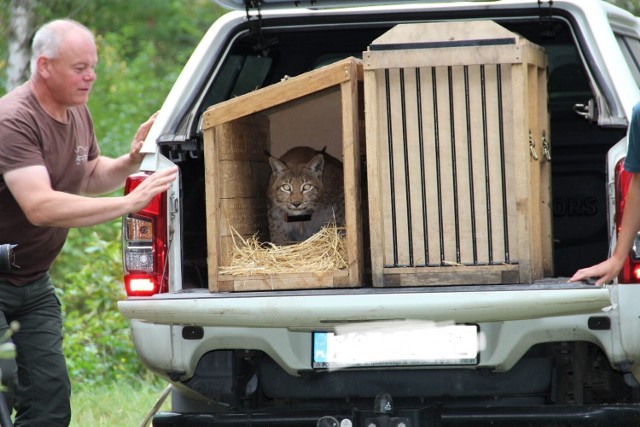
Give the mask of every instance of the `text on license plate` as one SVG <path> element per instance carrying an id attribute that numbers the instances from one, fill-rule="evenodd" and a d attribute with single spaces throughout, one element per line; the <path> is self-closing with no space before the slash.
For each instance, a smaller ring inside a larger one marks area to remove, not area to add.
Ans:
<path id="1" fill-rule="evenodd" d="M 337 368 L 371 366 L 436 365 L 477 365 L 480 345 L 479 329 L 477 325 L 459 325 L 447 324 L 443 325 L 424 322 L 415 323 L 387 322 L 382 326 L 378 324 L 366 324 L 355 327 L 338 328 L 335 332 L 313 332 L 313 358 L 312 367 L 317 368 Z"/>

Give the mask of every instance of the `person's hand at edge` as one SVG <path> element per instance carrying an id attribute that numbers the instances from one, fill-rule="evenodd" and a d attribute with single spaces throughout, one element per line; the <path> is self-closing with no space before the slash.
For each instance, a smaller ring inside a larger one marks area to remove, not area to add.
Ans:
<path id="1" fill-rule="evenodd" d="M 136 164 L 140 164 L 142 162 L 144 155 L 140 153 L 142 147 L 150 129 L 155 121 L 155 120 L 159 112 L 156 112 L 150 116 L 149 119 L 140 125 L 136 133 L 132 142 L 131 147 L 129 154 L 129 157 L 132 163 Z"/>
<path id="2" fill-rule="evenodd" d="M 620 260 L 614 257 L 611 257 L 606 260 L 596 265 L 578 270 L 569 280 L 569 282 L 574 282 L 587 281 L 590 279 L 597 278 L 595 285 L 598 286 L 602 286 L 610 282 L 616 278 L 624 264 L 624 258 Z"/>

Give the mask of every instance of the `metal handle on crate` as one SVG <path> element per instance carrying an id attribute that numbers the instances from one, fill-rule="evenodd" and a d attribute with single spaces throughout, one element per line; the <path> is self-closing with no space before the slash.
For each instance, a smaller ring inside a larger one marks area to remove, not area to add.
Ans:
<path id="1" fill-rule="evenodd" d="M 539 158 L 535 148 L 535 142 L 533 138 L 533 136 L 530 130 L 529 131 L 529 143 L 530 155 L 536 162 Z"/>

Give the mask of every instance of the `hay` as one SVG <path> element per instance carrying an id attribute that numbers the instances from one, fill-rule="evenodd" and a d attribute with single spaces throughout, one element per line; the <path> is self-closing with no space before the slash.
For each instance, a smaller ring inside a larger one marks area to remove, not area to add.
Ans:
<path id="1" fill-rule="evenodd" d="M 234 246 L 230 266 L 220 266 L 220 274 L 237 275 L 248 275 L 332 271 L 347 268 L 347 258 L 345 228 L 329 224 L 303 242 L 284 246 L 275 245 L 269 242 L 260 243 L 256 236 L 245 239 L 232 229 Z"/>

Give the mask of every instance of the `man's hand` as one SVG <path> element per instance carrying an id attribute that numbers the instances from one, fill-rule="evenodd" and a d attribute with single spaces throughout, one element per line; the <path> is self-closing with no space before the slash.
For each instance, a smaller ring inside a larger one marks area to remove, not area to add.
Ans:
<path id="1" fill-rule="evenodd" d="M 158 194 L 168 190 L 170 188 L 171 184 L 176 178 L 178 168 L 174 166 L 170 168 L 165 169 L 155 172 L 144 180 L 130 193 L 123 197 L 127 198 L 132 205 L 129 209 L 129 212 L 138 212 L 146 207 L 150 202 L 152 198 Z"/>
<path id="2" fill-rule="evenodd" d="M 156 112 L 146 121 L 140 125 L 134 137 L 129 154 L 129 157 L 132 163 L 138 165 L 142 162 L 144 156 L 140 152 L 141 149 L 150 129 L 155 121 L 155 120 L 159 112 Z"/>

